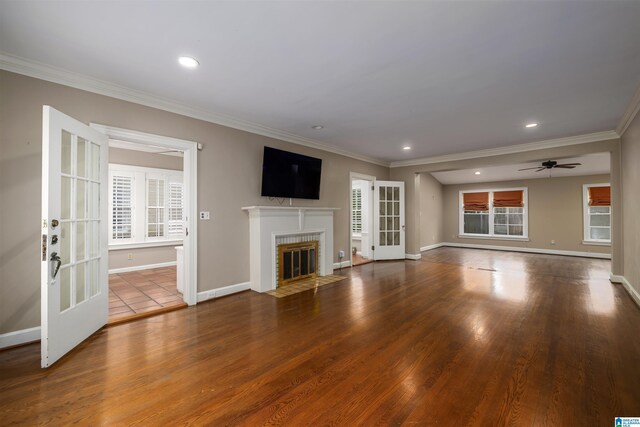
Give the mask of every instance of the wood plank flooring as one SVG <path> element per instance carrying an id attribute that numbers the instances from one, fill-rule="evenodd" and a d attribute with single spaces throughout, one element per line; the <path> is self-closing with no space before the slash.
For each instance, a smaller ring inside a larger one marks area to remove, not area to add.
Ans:
<path id="1" fill-rule="evenodd" d="M 609 263 L 601 260 L 450 248 L 442 248 L 425 253 L 420 261 L 380 262 L 342 270 L 347 280 L 279 299 L 249 291 L 139 321 L 102 329 L 47 371 L 39 368 L 39 344 L 0 352 L 0 424 L 101 425 L 211 425 L 216 426 L 303 425 L 536 426 L 612 426 L 614 416 L 640 416 L 640 311 L 621 286 L 608 283 Z"/>

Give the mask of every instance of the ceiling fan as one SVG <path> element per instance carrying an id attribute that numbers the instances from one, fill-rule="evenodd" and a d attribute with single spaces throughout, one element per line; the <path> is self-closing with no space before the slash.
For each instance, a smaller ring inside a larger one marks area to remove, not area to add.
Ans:
<path id="1" fill-rule="evenodd" d="M 523 171 L 536 169 L 536 173 L 537 172 L 547 169 L 559 168 L 572 169 L 582 164 L 580 163 L 573 163 L 559 164 L 555 161 L 549 160 L 548 161 L 542 162 L 540 166 L 522 169 L 519 169 L 519 171 Z"/>

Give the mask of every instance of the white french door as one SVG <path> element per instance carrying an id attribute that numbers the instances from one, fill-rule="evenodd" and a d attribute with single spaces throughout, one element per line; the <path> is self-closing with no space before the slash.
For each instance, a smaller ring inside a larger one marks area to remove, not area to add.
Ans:
<path id="1" fill-rule="evenodd" d="M 43 106 L 42 219 L 41 295 L 41 364 L 43 368 L 51 365 L 89 336 L 106 324 L 108 316 L 107 226 L 108 148 L 108 141 L 106 136 L 76 120 L 48 106 Z"/>
<path id="2" fill-rule="evenodd" d="M 374 259 L 378 260 L 405 259 L 405 227 L 404 182 L 386 181 L 375 181 L 374 186 Z"/>

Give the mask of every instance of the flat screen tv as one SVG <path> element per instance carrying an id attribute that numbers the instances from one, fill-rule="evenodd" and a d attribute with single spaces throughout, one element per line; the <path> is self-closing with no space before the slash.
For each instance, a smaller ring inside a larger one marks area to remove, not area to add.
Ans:
<path id="1" fill-rule="evenodd" d="M 261 196 L 272 197 L 308 199 L 319 199 L 322 163 L 321 159 L 316 158 L 264 146 Z"/>

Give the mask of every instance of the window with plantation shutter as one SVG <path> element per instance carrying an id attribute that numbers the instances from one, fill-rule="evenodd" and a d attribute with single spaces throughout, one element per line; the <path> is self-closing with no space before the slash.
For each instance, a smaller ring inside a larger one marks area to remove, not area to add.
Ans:
<path id="1" fill-rule="evenodd" d="M 147 178 L 147 237 L 153 238 L 158 237 L 163 237 L 165 234 L 165 180 L 156 178 Z"/>
<path id="2" fill-rule="evenodd" d="M 149 245 L 180 244 L 184 234 L 183 217 L 183 192 L 182 171 L 171 170 L 114 164 L 109 164 L 110 185 L 109 200 L 111 232 L 109 236 L 109 243 L 114 248 L 120 245 L 131 247 Z"/>
<path id="3" fill-rule="evenodd" d="M 352 188 L 352 216 L 353 214 L 352 223 L 352 233 L 362 233 L 362 190 L 359 188 Z"/>
<path id="4" fill-rule="evenodd" d="M 111 233 L 111 239 L 120 241 L 133 238 L 133 177 L 121 174 L 113 174 L 111 177 L 111 185 L 112 189 L 111 193 L 112 201 L 111 212 L 112 216 Z"/>
<path id="5" fill-rule="evenodd" d="M 183 232 L 183 184 L 176 182 L 169 182 L 169 203 L 168 232 L 169 236 L 182 236 Z"/>

